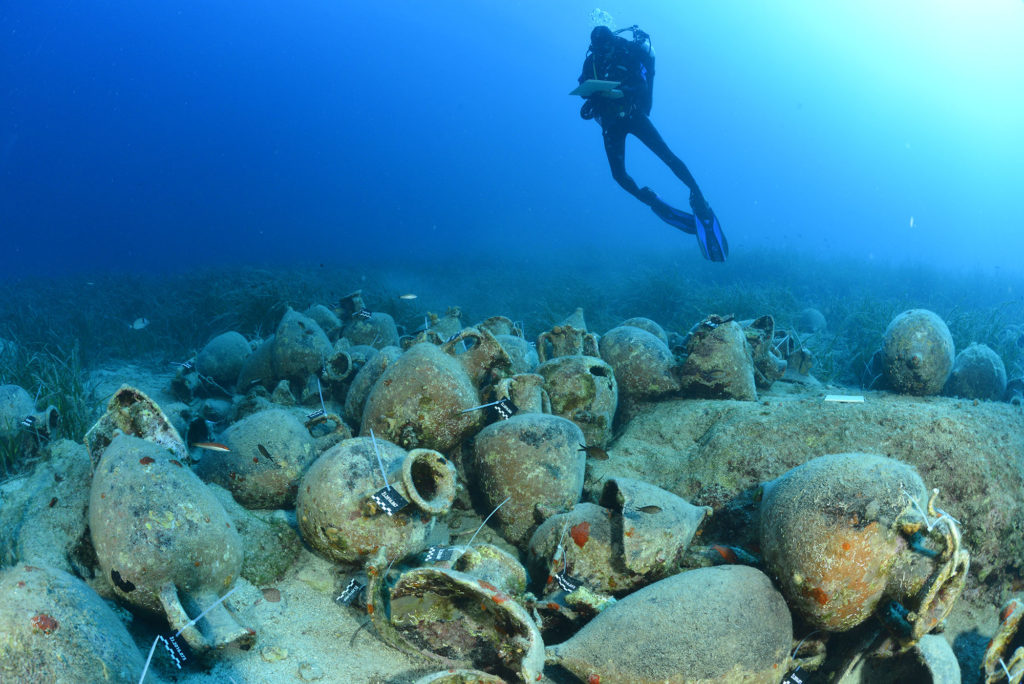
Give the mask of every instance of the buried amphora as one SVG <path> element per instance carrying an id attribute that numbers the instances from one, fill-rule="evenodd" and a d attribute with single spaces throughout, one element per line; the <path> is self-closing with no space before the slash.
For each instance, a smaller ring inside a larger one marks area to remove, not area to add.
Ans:
<path id="1" fill-rule="evenodd" d="M 568 510 L 579 501 L 583 489 L 586 457 L 579 447 L 585 438 L 579 427 L 565 418 L 543 413 L 519 413 L 506 420 L 501 420 L 485 427 L 475 438 L 473 450 L 473 469 L 479 493 L 488 508 L 495 508 L 504 502 L 495 512 L 496 525 L 504 537 L 515 544 L 524 544 L 537 526 L 537 518 Z"/>
<path id="2" fill-rule="evenodd" d="M 552 413 L 572 421 L 583 431 L 586 445 L 604 447 L 611 441 L 613 422 L 618 403 L 618 388 L 613 368 L 605 361 L 595 356 L 583 355 L 556 357 L 543 363 L 536 371 L 545 378 L 544 388 L 550 399 Z"/>
<path id="3" fill-rule="evenodd" d="M 555 326 L 549 331 L 542 333 L 538 336 L 536 344 L 538 357 L 541 363 L 555 357 L 578 355 L 599 356 L 597 337 L 583 328 L 578 328 L 566 322 L 561 325 Z M 549 344 L 552 352 L 548 353 Z"/>
<path id="4" fill-rule="evenodd" d="M 490 317 L 474 326 L 481 330 L 485 329 L 496 337 L 503 335 L 509 335 L 522 336 L 522 331 L 520 326 L 515 322 L 505 316 L 498 315 Z"/>
<path id="5" fill-rule="evenodd" d="M 683 395 L 689 397 L 756 401 L 757 395 L 752 354 L 743 327 L 730 316 L 725 317 L 711 315 L 695 326 L 689 334 L 686 346 L 687 357 L 679 369 L 680 386 Z"/>
<path id="6" fill-rule="evenodd" d="M 697 569 L 677 574 L 638 590 L 604 610 L 569 640 L 547 649 L 547 662 L 560 665 L 585 682 L 627 682 L 631 684 L 703 684 L 720 683 L 777 684 L 787 669 L 793 636 L 792 619 L 785 601 L 765 574 L 748 566 L 732 565 Z"/>
<path id="7" fill-rule="evenodd" d="M 427 343 L 415 344 L 385 369 L 371 390 L 363 410 L 360 434 L 367 436 L 372 429 L 375 434 L 404 448 L 424 447 L 447 452 L 483 426 L 485 417 L 481 411 L 465 411 L 481 404 L 479 386 L 495 374 L 507 372 L 511 359 L 489 332 L 466 328 L 440 346 Z M 467 341 L 471 344 L 461 353 L 456 351 Z"/>
<path id="8" fill-rule="evenodd" d="M 298 482 L 305 470 L 316 458 L 318 453 L 329 444 L 331 434 L 316 440 L 293 412 L 279 408 L 259 411 L 232 424 L 222 433 L 221 438 L 230 451 L 211 451 L 203 456 L 196 469 L 197 474 L 206 481 L 215 483 L 231 492 L 234 499 L 247 508 L 256 509 L 291 508 L 294 504 Z"/>
<path id="9" fill-rule="evenodd" d="M 599 504 L 579 503 L 569 512 L 548 518 L 535 532 L 529 542 L 529 550 L 534 576 L 541 577 L 564 571 L 594 591 L 621 596 L 676 572 L 682 555 L 711 509 L 695 506 L 672 493 L 648 483 L 628 478 L 613 478 L 606 481 Z M 549 581 L 544 591 L 550 592 L 559 588 Z"/>
<path id="10" fill-rule="evenodd" d="M 842 454 L 817 457 L 764 485 L 760 516 L 761 544 L 768 570 L 779 578 L 780 587 L 791 607 L 816 629 L 839 632 L 849 630 L 876 613 L 895 638 L 895 649 L 906 650 L 945 619 L 964 587 L 970 555 L 961 547 L 959 523 L 934 506 L 937 490 L 933 490 L 930 501 L 921 478 L 911 466 L 883 456 L 864 454 Z"/>
<path id="11" fill-rule="evenodd" d="M 296 514 L 301 533 L 306 542 L 325 557 L 337 562 L 355 562 L 364 560 L 382 547 L 386 547 L 394 559 L 424 550 L 428 536 L 433 529 L 436 517 L 447 513 L 454 499 L 456 487 L 454 466 L 438 452 L 427 449 L 414 449 L 408 452 L 385 440 L 360 437 L 346 440 L 330 448 L 313 463 L 302 478 L 296 502 Z M 388 474 L 387 483 L 410 505 L 390 515 L 381 508 L 374 495 L 386 486 L 380 463 Z"/>
<path id="12" fill-rule="evenodd" d="M 521 373 L 500 381 L 495 388 L 496 399 L 510 399 L 520 413 L 551 413 L 550 399 L 544 388 L 544 377 L 535 373 Z"/>
<path id="13" fill-rule="evenodd" d="M 242 570 L 243 543 L 231 519 L 214 495 L 191 470 L 160 444 L 120 433 L 106 446 L 96 467 L 90 493 L 89 526 L 100 569 L 119 599 L 151 612 L 165 614 L 171 628 L 179 631 L 193 649 L 201 651 L 230 645 L 250 647 L 256 633 L 238 624 L 218 598 L 230 588 Z M 189 615 L 208 609 L 203 622 L 192 626 Z"/>
<path id="14" fill-rule="evenodd" d="M 23 563 L 0 570 L 0 622 L 3 626 L 3 636 L 0 640 L 0 678 L 6 682 L 103 682 L 107 684 L 133 684 L 138 681 L 144 667 L 143 658 L 128 631 L 112 608 L 82 580 L 59 569 Z"/>
<path id="15" fill-rule="evenodd" d="M 650 399 L 677 392 L 680 386 L 677 374 L 676 361 L 668 347 L 656 334 L 635 326 L 623 324 L 614 328 L 602 336 L 599 345 L 601 357 L 613 367 L 619 392 L 625 398 Z"/>

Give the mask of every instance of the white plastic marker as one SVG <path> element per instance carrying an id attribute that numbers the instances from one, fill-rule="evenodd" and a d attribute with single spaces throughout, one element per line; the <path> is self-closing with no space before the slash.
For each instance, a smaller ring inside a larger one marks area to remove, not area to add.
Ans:
<path id="1" fill-rule="evenodd" d="M 380 469 L 385 483 L 386 487 L 390 487 L 390 485 L 386 473 L 375 437 L 372 427 L 370 430 L 371 438 Z"/>
<path id="2" fill-rule="evenodd" d="M 865 401 L 864 397 L 859 395 L 827 395 L 823 398 L 825 402 L 847 403 L 864 403 Z"/>
<path id="3" fill-rule="evenodd" d="M 567 555 L 562 544 L 566 533 L 569 529 L 569 524 L 566 523 L 556 548 L 552 563 L 558 562 L 559 558 L 562 562 L 562 568 L 551 576 L 558 584 L 562 590 L 570 593 L 579 588 L 583 581 L 568 575 L 567 561 L 568 561 Z"/>
<path id="4" fill-rule="evenodd" d="M 460 411 L 460 413 L 465 413 L 478 410 L 492 406 L 502 403 L 505 399 L 500 400 L 473 407 Z"/>
<path id="5" fill-rule="evenodd" d="M 962 525 L 959 521 L 941 509 L 934 507 L 934 502 L 939 492 L 938 488 L 933 488 L 931 494 L 928 504 L 929 510 L 933 510 L 940 515 L 932 520 L 926 512 L 921 507 L 914 497 L 904 490 L 902 491 L 909 499 L 912 506 L 923 518 L 929 532 L 931 532 L 941 520 L 947 519 L 958 526 Z"/>
<path id="6" fill-rule="evenodd" d="M 321 410 L 324 412 L 320 415 L 326 415 L 326 408 L 322 393 L 322 389 L 319 377 L 317 377 L 317 384 L 319 397 L 321 404 Z"/>
<path id="7" fill-rule="evenodd" d="M 473 541 L 489 520 L 501 507 L 511 499 L 511 496 L 509 496 L 495 507 L 482 522 L 466 544 L 467 549 L 471 547 Z"/>
<path id="8" fill-rule="evenodd" d="M 212 609 L 224 601 L 240 587 L 236 586 L 221 597 L 175 633 L 173 639 L 179 637 L 183 631 L 197 622 L 205 616 Z M 164 640 L 163 635 L 158 635 L 154 640 L 146 660 L 145 665 L 139 680 L 139 684 L 142 684 L 148 671 L 156 647 L 159 641 Z M 176 661 L 179 670 L 182 666 Z M 171 651 L 169 645 L 167 650 Z"/>
<path id="9" fill-rule="evenodd" d="M 389 516 L 391 516 L 408 505 L 409 503 L 388 481 L 384 466 L 372 428 L 371 427 L 370 433 L 380 469 L 385 482 L 385 487 L 372 494 L 371 499 Z"/>
<path id="10" fill-rule="evenodd" d="M 326 415 L 326 409 L 322 393 L 322 389 L 320 379 L 321 378 L 317 377 L 317 384 L 319 397 L 321 405 L 321 408 L 309 413 L 306 416 L 308 422 Z"/>
<path id="11" fill-rule="evenodd" d="M 512 498 L 509 496 L 495 507 L 484 519 L 471 537 L 468 543 L 463 547 L 455 547 L 433 546 L 427 551 L 425 559 L 428 562 L 437 562 L 450 560 L 454 556 L 456 552 L 460 552 L 460 556 L 470 549 L 473 541 L 483 528 L 487 522 L 497 511 L 503 505 Z"/>
<path id="12" fill-rule="evenodd" d="M 499 419 L 504 420 L 508 419 L 518 411 L 518 407 L 512 402 L 510 398 L 504 398 L 499 400 L 470 408 L 460 411 L 460 413 L 466 413 L 472 411 L 480 410 L 485 408 L 492 407 Z"/>

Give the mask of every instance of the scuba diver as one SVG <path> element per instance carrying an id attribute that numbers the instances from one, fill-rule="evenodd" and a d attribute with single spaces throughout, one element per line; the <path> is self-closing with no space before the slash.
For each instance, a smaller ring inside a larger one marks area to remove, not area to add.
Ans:
<path id="1" fill-rule="evenodd" d="M 649 35 L 635 26 L 615 32 L 606 26 L 597 26 L 592 30 L 590 44 L 579 79 L 580 86 L 572 92 L 587 98 L 580 111 L 581 118 L 595 120 L 601 125 L 605 149 L 613 178 L 624 189 L 652 209 L 662 220 L 687 233 L 696 235 L 704 257 L 713 261 L 724 261 L 728 255 L 728 245 L 718 221 L 685 163 L 671 151 L 648 117 L 652 107 L 654 71 L 654 56 Z M 649 187 L 639 187 L 625 169 L 625 142 L 628 134 L 632 134 L 660 158 L 689 189 L 692 215 L 664 203 Z M 626 31 L 632 32 L 632 41 L 618 35 Z"/>

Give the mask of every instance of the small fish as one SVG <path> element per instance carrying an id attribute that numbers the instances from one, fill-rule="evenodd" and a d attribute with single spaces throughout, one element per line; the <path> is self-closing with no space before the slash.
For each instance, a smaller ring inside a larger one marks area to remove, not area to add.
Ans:
<path id="1" fill-rule="evenodd" d="M 261 455 L 272 462 L 276 462 L 272 457 L 269 452 L 264 445 L 258 443 L 257 448 Z"/>
<path id="2" fill-rule="evenodd" d="M 149 319 L 141 317 L 134 320 L 128 327 L 134 330 L 141 330 L 147 327 L 150 323 Z"/>
<path id="3" fill-rule="evenodd" d="M 581 443 L 579 451 L 585 451 L 587 457 L 597 460 L 608 460 L 609 456 L 605 450 L 598 446 L 588 446 Z"/>
<path id="4" fill-rule="evenodd" d="M 710 560 L 716 565 L 723 564 L 741 564 L 754 566 L 758 566 L 761 562 L 759 558 L 751 553 L 739 547 L 714 544 L 707 547 L 703 547 L 703 555 Z"/>
<path id="5" fill-rule="evenodd" d="M 710 370 L 701 370 L 696 373 L 705 383 L 714 383 L 726 377 L 726 371 L 721 369 L 714 369 Z"/>
<path id="6" fill-rule="evenodd" d="M 230 452 L 231 450 L 229 447 L 221 443 L 213 442 L 197 442 L 190 445 L 194 448 L 198 448 L 221 452 Z"/>
<path id="7" fill-rule="evenodd" d="M 647 505 L 634 509 L 640 512 L 649 514 L 653 514 L 662 512 L 662 508 L 656 505 Z"/>
<path id="8" fill-rule="evenodd" d="M 911 216 L 909 222 L 909 226 L 910 228 L 914 228 L 915 224 L 915 220 L 913 216 Z"/>
<path id="9" fill-rule="evenodd" d="M 403 294 L 399 296 L 399 299 L 404 300 L 413 300 L 417 299 L 418 295 L 411 293 L 406 293 L 408 294 Z"/>
<path id="10" fill-rule="evenodd" d="M 714 544 L 709 547 L 719 554 L 724 563 L 731 564 L 735 564 L 739 562 L 737 555 L 734 549 L 723 545 Z"/>

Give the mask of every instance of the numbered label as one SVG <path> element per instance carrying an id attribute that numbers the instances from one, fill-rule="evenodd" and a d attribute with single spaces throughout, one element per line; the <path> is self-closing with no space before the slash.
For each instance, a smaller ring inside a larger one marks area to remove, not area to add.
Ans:
<path id="1" fill-rule="evenodd" d="M 441 562 L 450 560 L 454 556 L 456 549 L 452 547 L 434 546 L 426 551 L 425 560 L 427 562 Z"/>
<path id="2" fill-rule="evenodd" d="M 491 408 L 494 415 L 498 420 L 505 420 L 509 418 L 517 412 L 518 408 L 510 399 L 506 398 L 495 403 Z"/>
<path id="3" fill-rule="evenodd" d="M 180 635 L 169 634 L 157 636 L 168 653 L 172 661 L 178 669 L 182 669 L 182 666 L 192 659 L 193 655 L 191 649 Z"/>
<path id="4" fill-rule="evenodd" d="M 358 598 L 365 588 L 367 586 L 356 578 L 352 578 L 340 594 L 335 600 L 339 605 L 350 605 Z"/>
<path id="5" fill-rule="evenodd" d="M 375 492 L 371 498 L 377 505 L 382 510 L 390 516 L 406 507 L 409 503 L 393 486 L 389 485 Z"/>
<path id="6" fill-rule="evenodd" d="M 584 583 L 580 579 L 569 576 L 564 569 L 554 575 L 554 578 L 562 590 L 570 593 L 578 589 Z"/>
<path id="7" fill-rule="evenodd" d="M 795 670 L 790 673 L 782 680 L 781 684 L 809 684 L 810 680 L 807 674 L 798 666 Z"/>

